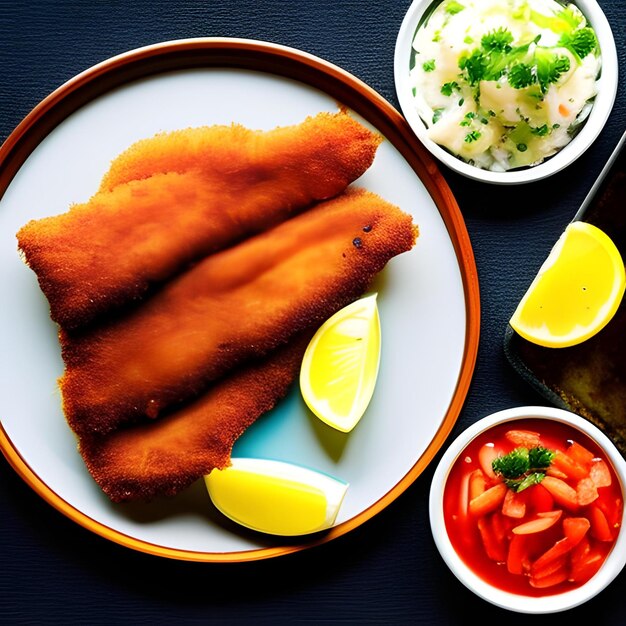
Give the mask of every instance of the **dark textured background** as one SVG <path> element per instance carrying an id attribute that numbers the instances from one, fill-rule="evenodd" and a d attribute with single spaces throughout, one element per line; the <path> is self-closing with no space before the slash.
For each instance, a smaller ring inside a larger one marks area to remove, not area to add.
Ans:
<path id="1" fill-rule="evenodd" d="M 428 524 L 427 502 L 430 479 L 438 457 L 402 496 L 371 521 L 327 545 L 278 559 L 242 564 L 198 564 L 161 559 L 119 547 L 75 525 L 39 498 L 0 457 L 0 622 L 4 624 L 249 624 L 307 623 L 350 624 L 461 624 L 474 615 L 484 623 L 539 624 L 574 618 L 579 623 L 626 624 L 626 571 L 598 598 L 562 616 L 529 616 L 507 613 L 480 600 L 464 588 L 445 567 L 434 546 Z M 395 39 L 410 0 L 296 0 L 116 1 L 0 0 L 0 141 L 4 141 L 26 114 L 45 96 L 79 72 L 120 52 L 161 41 L 202 36 L 228 36 L 258 39 L 295 47 L 337 64 L 369 84 L 398 108 L 393 79 L 393 52 Z M 442 169 L 463 211 L 474 248 L 481 289 L 481 341 L 473 383 L 451 438 L 487 413 L 523 404 L 546 404 L 515 374 L 503 355 L 502 340 L 506 322 L 558 236 L 576 211 L 626 126 L 624 83 L 621 79 L 615 108 L 602 135 L 577 162 L 548 181 L 512 188 L 480 185 Z M 622 76 L 626 68 L 626 1 L 600 0 L 616 36 Z"/>

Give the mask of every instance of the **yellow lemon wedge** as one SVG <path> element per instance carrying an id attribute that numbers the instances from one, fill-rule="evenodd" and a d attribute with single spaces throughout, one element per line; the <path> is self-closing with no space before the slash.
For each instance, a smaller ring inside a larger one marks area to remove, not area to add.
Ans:
<path id="1" fill-rule="evenodd" d="M 300 372 L 300 387 L 302 396 L 312 412 L 324 422 L 342 432 L 350 432 L 359 421 L 367 408 L 374 392 L 380 363 L 381 334 L 376 292 L 351 303 L 333 315 L 320 327 L 312 338 L 304 355 Z"/>
<path id="2" fill-rule="evenodd" d="M 263 533 L 286 536 L 295 536 L 313 533 L 330 528 L 334 523 L 348 487 L 348 483 L 312 469 L 282 461 L 241 457 L 232 459 L 231 465 L 223 470 L 215 469 L 205 476 L 205 483 L 212 502 L 225 516 L 246 527 Z"/>
<path id="3" fill-rule="evenodd" d="M 551 251 L 510 320 L 510 326 L 521 336 L 529 341 L 542 346 L 557 348 L 573 346 L 583 342 L 599 332 L 611 319 L 620 305 L 626 285 L 624 264 L 619 251 L 609 236 L 592 224 L 580 221 L 576 221 L 569 224 Z"/>

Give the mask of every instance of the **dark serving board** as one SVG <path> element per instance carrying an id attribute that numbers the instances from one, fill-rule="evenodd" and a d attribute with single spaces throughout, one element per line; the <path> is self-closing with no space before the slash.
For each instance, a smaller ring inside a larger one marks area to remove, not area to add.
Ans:
<path id="1" fill-rule="evenodd" d="M 606 433 L 626 458 L 626 296 L 611 321 L 598 333 L 581 344 L 566 348 L 548 348 L 536 345 L 522 338 L 508 324 L 505 331 L 504 346 L 505 353 L 512 366 L 529 384 L 552 404 L 574 412 L 588 419 Z M 594 224 L 610 236 L 622 254 L 622 258 L 626 260 L 626 131 L 622 136 L 611 156 L 574 218 Z"/>

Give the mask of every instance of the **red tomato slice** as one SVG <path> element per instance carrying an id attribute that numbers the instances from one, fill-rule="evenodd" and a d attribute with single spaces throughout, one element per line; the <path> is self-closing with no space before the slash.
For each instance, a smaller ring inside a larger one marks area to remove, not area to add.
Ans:
<path id="1" fill-rule="evenodd" d="M 532 564 L 531 571 L 531 576 L 535 576 L 554 561 L 559 559 L 572 550 L 573 545 L 570 539 L 565 537 L 556 542 L 554 545 L 545 552 Z"/>
<path id="2" fill-rule="evenodd" d="M 529 568 L 529 561 L 530 561 L 527 548 L 527 535 L 522 535 L 514 534 L 509 544 L 507 558 L 507 568 L 510 573 L 520 575 Z"/>
<path id="3" fill-rule="evenodd" d="M 567 450 L 566 454 L 576 462 L 584 467 L 588 468 L 594 459 L 594 454 L 576 441 L 572 441 Z"/>
<path id="4" fill-rule="evenodd" d="M 530 508 L 536 512 L 544 512 L 554 510 L 554 499 L 548 490 L 540 484 L 537 484 L 530 487 L 526 490 L 527 494 L 527 503 L 530 507 Z"/>
<path id="5" fill-rule="evenodd" d="M 502 514 L 508 517 L 518 519 L 524 518 L 526 511 L 526 492 L 524 491 L 518 493 L 509 488 L 505 495 L 502 507 Z"/>
<path id="6" fill-rule="evenodd" d="M 613 534 L 606 517 L 600 508 L 592 504 L 589 508 L 589 518 L 591 529 L 591 534 L 596 540 L 608 542 L 613 540 Z"/>
<path id="7" fill-rule="evenodd" d="M 506 559 L 506 547 L 503 541 L 499 540 L 494 531 L 492 518 L 487 516 L 488 517 L 481 517 L 477 523 L 481 538 L 488 557 L 497 562 L 504 562 Z"/>
<path id="8" fill-rule="evenodd" d="M 577 546 L 587 533 L 590 527 L 590 521 L 584 517 L 568 517 L 563 520 L 563 528 L 565 536 L 569 539 L 573 547 Z"/>
<path id="9" fill-rule="evenodd" d="M 580 480 L 588 476 L 588 471 L 586 467 L 580 464 L 566 454 L 559 450 L 556 450 L 551 464 L 557 469 L 564 473 L 569 477 L 575 480 Z"/>

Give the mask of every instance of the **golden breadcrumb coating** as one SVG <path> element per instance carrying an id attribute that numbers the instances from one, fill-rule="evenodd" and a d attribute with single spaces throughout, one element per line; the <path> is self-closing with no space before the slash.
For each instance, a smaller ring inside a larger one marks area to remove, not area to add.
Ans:
<path id="1" fill-rule="evenodd" d="M 62 354 L 66 369 L 60 381 L 65 414 L 71 427 L 80 436 L 111 431 L 123 423 L 157 416 L 170 407 L 202 393 L 208 384 L 251 358 L 260 358 L 314 324 L 318 324 L 363 293 L 391 258 L 413 248 L 418 233 L 410 215 L 371 192 L 352 188 L 345 193 L 233 247 L 210 256 L 173 281 L 129 314 L 81 333 L 61 332 Z"/>
<path id="2" fill-rule="evenodd" d="M 112 501 L 150 500 L 157 496 L 173 496 L 215 468 L 224 468 L 229 464 L 234 443 L 255 420 L 268 411 L 286 394 L 297 375 L 303 354 L 310 335 L 308 334 L 272 354 L 264 361 L 240 369 L 214 385 L 195 401 L 154 422 L 122 428 L 102 437 L 81 439 L 79 449 L 87 467 L 95 480 Z"/>
<path id="3" fill-rule="evenodd" d="M 74 205 L 64 214 L 30 221 L 17 232 L 18 246 L 27 264 L 34 271 L 49 302 L 51 318 L 63 328 L 76 328 L 91 323 L 95 318 L 144 297 L 154 285 L 165 281 L 199 259 L 288 218 L 317 201 L 336 196 L 368 169 L 382 138 L 342 111 L 313 115 L 301 123 L 268 131 L 253 131 L 238 125 L 201 127 L 165 133 L 137 142 L 113 161 L 100 190 L 86 203 Z"/>

